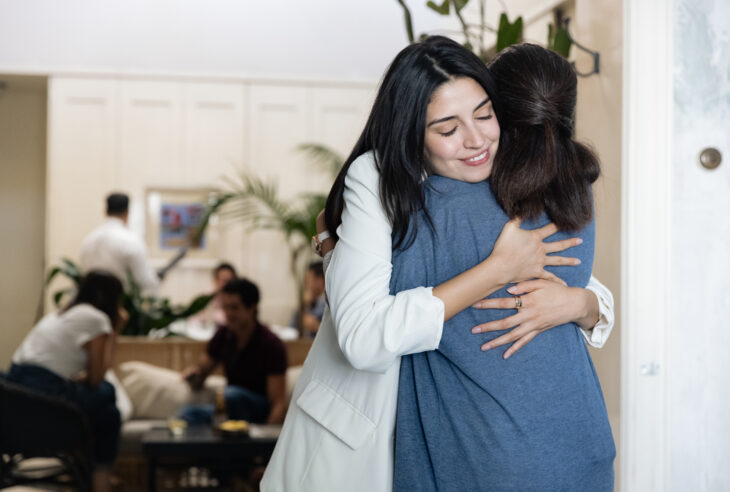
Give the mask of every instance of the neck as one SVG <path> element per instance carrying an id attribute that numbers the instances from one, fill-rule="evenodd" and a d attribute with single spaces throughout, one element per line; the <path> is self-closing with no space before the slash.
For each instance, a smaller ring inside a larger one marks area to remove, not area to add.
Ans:
<path id="1" fill-rule="evenodd" d="M 240 349 L 245 347 L 248 343 L 255 329 L 256 323 L 252 323 L 254 324 L 232 328 L 236 335 L 238 348 Z"/>

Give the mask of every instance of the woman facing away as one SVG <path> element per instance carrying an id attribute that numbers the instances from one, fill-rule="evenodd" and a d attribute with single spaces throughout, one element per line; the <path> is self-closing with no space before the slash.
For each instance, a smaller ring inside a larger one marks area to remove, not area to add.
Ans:
<path id="1" fill-rule="evenodd" d="M 409 223 L 424 203 L 423 177 L 434 171 L 427 157 L 426 115 L 433 93 L 453 76 L 481 81 L 489 77 L 487 68 L 476 56 L 453 41 L 437 36 L 405 48 L 394 60 L 382 82 L 365 129 L 330 193 L 327 207 L 328 227 L 333 237 L 339 239 L 326 272 L 329 306 L 295 389 L 285 424 L 261 485 L 262 490 L 391 490 L 393 483 L 393 436 L 400 356 L 438 348 L 444 321 L 509 283 L 539 278 L 543 280 L 516 285 L 523 307 L 516 328 L 492 342 L 496 345 L 517 341 L 509 350 L 516 350 L 542 330 L 574 320 L 584 327 L 587 340 L 598 346 L 603 345 L 613 323 L 611 294 L 595 280 L 592 287 L 597 293 L 584 289 L 566 287 L 542 267 L 574 264 L 575 260 L 552 255 L 581 242 L 574 237 L 551 243 L 542 241 L 558 229 L 552 224 L 533 231 L 521 230 L 517 221 L 506 224 L 491 254 L 476 265 L 435 287 L 417 287 L 390 295 L 392 239 L 403 241 Z M 470 122 L 482 131 L 490 122 L 491 101 L 476 110 Z M 486 154 L 481 150 L 465 156 L 478 163 L 493 161 L 498 139 L 492 136 Z M 478 351 L 481 343 L 467 334 Z M 451 243 L 451 251 L 458 252 L 460 244 Z"/>
<path id="2" fill-rule="evenodd" d="M 95 466 L 93 479 L 95 491 L 110 490 L 110 468 L 116 457 L 121 421 L 117 408 L 114 387 L 103 378 L 111 364 L 115 335 L 124 325 L 128 317 L 120 303 L 123 290 L 121 282 L 112 274 L 98 270 L 89 272 L 83 279 L 75 296 L 67 306 L 42 318 L 31 330 L 13 356 L 7 380 L 46 395 L 65 399 L 78 406 L 88 418 L 94 440 L 93 447 Z"/>
<path id="3" fill-rule="evenodd" d="M 612 491 L 615 447 L 599 382 L 579 328 L 572 322 L 547 331 L 506 361 L 497 350 L 483 354 L 469 339 L 474 327 L 501 317 L 498 312 L 466 309 L 446 322 L 438 350 L 403 356 L 401 365 L 397 412 L 394 490 L 584 491 Z M 524 226 L 535 229 L 551 221 L 560 227 L 557 238 L 580 237 L 584 242 L 570 251 L 582 260 L 576 267 L 547 267 L 574 288 L 587 285 L 593 262 L 594 227 L 591 185 L 599 176 L 598 158 L 587 148 L 573 139 L 573 118 L 576 102 L 576 74 L 570 63 L 555 52 L 528 43 L 503 50 L 490 64 L 499 95 L 500 150 L 493 164 L 460 161 L 464 149 L 486 147 L 488 140 L 470 126 L 471 113 L 488 95 L 473 79 L 452 77 L 434 93 L 427 114 L 426 148 L 434 172 L 425 188 L 425 207 L 411 223 L 410 242 L 393 253 L 392 292 L 447 280 L 488 255 L 505 223 L 516 216 L 528 220 Z M 495 335 L 477 335 L 486 342 Z M 456 255 L 451 246 L 455 241 L 460 247 Z M 493 296 L 508 295 L 502 289 Z"/>

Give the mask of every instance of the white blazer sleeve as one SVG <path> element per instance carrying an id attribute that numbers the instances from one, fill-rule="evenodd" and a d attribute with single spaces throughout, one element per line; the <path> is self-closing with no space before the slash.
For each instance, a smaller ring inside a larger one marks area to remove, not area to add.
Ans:
<path id="1" fill-rule="evenodd" d="M 383 209 L 379 195 L 379 175 L 371 152 L 359 157 L 351 164 L 345 182 L 342 222 L 337 231 L 339 238 L 325 275 L 327 295 L 339 345 L 343 353 L 355 369 L 385 372 L 403 355 L 437 349 L 442 333 L 444 314 L 444 303 L 432 294 L 432 288 L 420 287 L 400 292 L 396 296 L 389 295 L 392 266 L 391 261 L 392 251 L 391 226 Z"/>
<path id="2" fill-rule="evenodd" d="M 598 348 L 603 347 L 611 332 L 615 321 L 613 296 L 610 290 L 592 275 L 586 289 L 591 290 L 597 296 L 599 309 L 599 319 L 597 323 L 593 328 L 588 330 L 582 329 L 583 334 L 587 342 L 592 346 Z"/>

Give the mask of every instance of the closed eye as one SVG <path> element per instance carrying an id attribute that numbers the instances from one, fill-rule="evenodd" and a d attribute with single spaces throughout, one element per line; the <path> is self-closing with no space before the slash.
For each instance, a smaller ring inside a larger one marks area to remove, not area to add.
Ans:
<path id="1" fill-rule="evenodd" d="M 439 132 L 441 136 L 447 137 L 453 135 L 456 131 L 458 127 L 454 127 L 453 129 L 447 132 Z"/>

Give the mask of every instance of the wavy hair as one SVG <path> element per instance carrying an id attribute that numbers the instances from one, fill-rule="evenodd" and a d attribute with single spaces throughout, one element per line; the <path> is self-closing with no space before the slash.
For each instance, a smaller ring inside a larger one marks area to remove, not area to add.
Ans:
<path id="1" fill-rule="evenodd" d="M 559 228 L 565 230 L 577 230 L 591 220 L 593 213 L 591 185 L 600 175 L 599 159 L 590 148 L 574 140 L 574 117 L 577 95 L 577 78 L 573 66 L 558 54 L 533 44 L 522 44 L 507 48 L 498 54 L 489 65 L 496 82 L 501 105 L 499 117 L 501 128 L 499 148 L 495 158 L 490 180 L 491 190 L 510 218 L 519 217 L 527 219 L 536 218 L 543 210 Z"/>

